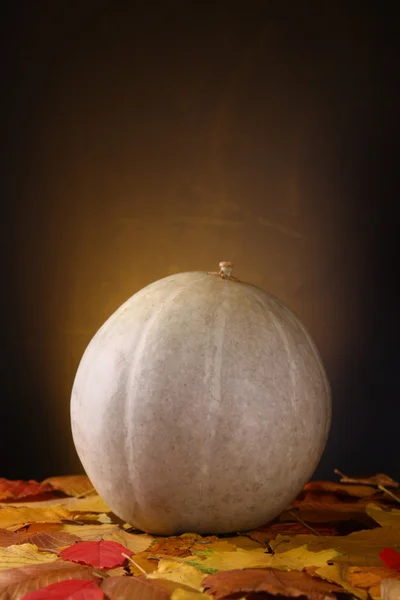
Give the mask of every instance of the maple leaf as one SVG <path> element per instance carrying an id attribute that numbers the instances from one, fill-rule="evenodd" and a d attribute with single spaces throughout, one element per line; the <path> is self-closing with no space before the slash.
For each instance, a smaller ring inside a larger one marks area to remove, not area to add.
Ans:
<path id="1" fill-rule="evenodd" d="M 276 568 L 286 570 L 290 569 L 301 570 L 309 566 L 321 566 L 326 564 L 330 560 L 338 555 L 337 551 L 333 549 L 324 550 L 320 552 L 312 552 L 308 551 L 307 546 L 296 548 L 275 555 L 265 553 L 264 550 L 254 550 L 248 551 L 239 549 L 235 552 L 217 552 L 208 550 L 203 553 L 197 553 L 201 558 L 199 561 L 186 559 L 184 560 L 190 564 L 205 572 L 213 572 L 238 569 L 241 568 Z"/>
<path id="2" fill-rule="evenodd" d="M 127 548 L 116 542 L 102 540 L 98 542 L 85 541 L 87 542 L 79 542 L 61 551 L 59 554 L 63 559 L 82 564 L 84 564 L 103 569 L 112 568 L 123 565 L 126 560 L 122 553 L 131 556 L 132 552 Z"/>
<path id="3" fill-rule="evenodd" d="M 53 489 L 61 491 L 67 495 L 76 497 L 86 495 L 90 493 L 95 489 L 92 483 L 86 475 L 72 475 L 70 476 L 61 476 L 49 477 L 42 482 L 42 485 L 49 485 Z"/>
<path id="4" fill-rule="evenodd" d="M 53 488 L 48 483 L 40 483 L 34 480 L 25 481 L 21 480 L 8 480 L 4 478 L 0 478 L 0 501 L 3 502 L 7 500 L 16 500 L 28 497 L 39 497 L 53 492 Z"/>
<path id="5" fill-rule="evenodd" d="M 396 570 L 400 570 L 400 552 L 398 552 L 392 548 L 383 548 L 379 555 L 382 560 L 386 565 L 392 569 Z"/>
<path id="6" fill-rule="evenodd" d="M 333 582 L 341 586 L 345 590 L 361 600 L 368 600 L 368 592 L 364 589 L 358 589 L 349 583 L 345 575 L 347 567 L 343 567 L 342 565 L 335 564 L 333 565 L 328 565 L 319 568 L 315 570 L 315 574 L 319 577 L 328 581 Z"/>
<path id="7" fill-rule="evenodd" d="M 30 565 L 0 571 L 0 597 L 5 600 L 20 600 L 28 593 L 32 591 L 37 590 L 52 583 L 69 579 L 94 579 L 93 571 L 91 567 L 79 565 L 73 563 L 61 561 L 56 561 L 51 563 Z"/>
<path id="8" fill-rule="evenodd" d="M 344 575 L 347 581 L 353 586 L 357 588 L 361 588 L 367 590 L 370 596 L 374 597 L 379 597 L 380 593 L 381 582 L 388 578 L 396 578 L 400 579 L 400 573 L 396 573 L 388 567 L 348 567 L 345 571 Z"/>
<path id="9" fill-rule="evenodd" d="M 28 564 L 43 563 L 51 562 L 58 559 L 57 554 L 46 552 L 40 552 L 36 545 L 24 543 L 19 545 L 13 545 L 6 547 L 0 547 L 0 570 L 13 568 Z"/>
<path id="10" fill-rule="evenodd" d="M 100 588 L 96 580 L 82 580 L 74 579 L 51 584 L 33 592 L 28 593 L 23 600 L 102 600 L 104 597 L 104 593 Z"/>
<path id="11" fill-rule="evenodd" d="M 244 594 L 262 592 L 274 595 L 289 597 L 304 597 L 310 600 L 335 600 L 333 593 L 343 591 L 338 585 L 319 581 L 304 573 L 293 571 L 287 572 L 270 569 L 246 569 L 226 571 L 207 576 L 203 581 L 203 588 L 217 600 L 242 593 Z"/>

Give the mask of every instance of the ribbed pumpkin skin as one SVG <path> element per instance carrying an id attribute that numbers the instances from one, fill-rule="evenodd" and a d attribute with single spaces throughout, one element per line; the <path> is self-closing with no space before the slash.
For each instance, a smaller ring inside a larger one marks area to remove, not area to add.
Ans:
<path id="1" fill-rule="evenodd" d="M 152 283 L 134 295 L 112 315 L 93 337 L 81 360 L 72 390 L 71 411 L 73 439 L 83 466 L 98 492 L 116 514 L 141 530 L 163 536 L 185 532 L 216 533 L 249 530 L 272 519 L 291 502 L 314 472 L 325 446 L 331 421 L 331 402 L 329 385 L 318 352 L 303 325 L 280 301 L 254 286 L 201 272 L 175 274 Z"/>

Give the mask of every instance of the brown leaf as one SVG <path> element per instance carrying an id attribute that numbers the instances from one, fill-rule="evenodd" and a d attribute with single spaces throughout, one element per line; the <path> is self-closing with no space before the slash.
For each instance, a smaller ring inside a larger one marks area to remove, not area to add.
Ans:
<path id="1" fill-rule="evenodd" d="M 310 529 L 298 522 L 284 522 L 265 526 L 254 531 L 248 532 L 248 536 L 265 546 L 267 542 L 276 538 L 276 536 L 280 534 L 285 535 L 289 535 L 310 534 Z M 336 528 L 316 525 L 312 528 L 320 535 L 333 536 L 337 534 Z"/>
<path id="2" fill-rule="evenodd" d="M 171 593 L 176 586 L 169 586 L 170 582 L 166 581 L 164 588 L 153 584 L 150 580 L 130 577 L 110 577 L 102 581 L 101 588 L 105 593 L 107 600 L 169 600 Z"/>
<path id="3" fill-rule="evenodd" d="M 304 486 L 303 491 L 308 492 L 329 492 L 341 496 L 353 496 L 359 498 L 369 497 L 375 495 L 377 491 L 374 487 L 363 485 L 355 485 L 331 482 L 329 481 L 313 481 L 308 483 Z"/>
<path id="4" fill-rule="evenodd" d="M 0 546 L 5 546 L 5 547 L 21 543 L 26 540 L 27 536 L 26 532 L 13 532 L 6 529 L 0 529 Z"/>
<path id="5" fill-rule="evenodd" d="M 202 540 L 201 536 L 194 534 L 186 534 L 179 536 L 174 536 L 156 539 L 148 550 L 156 556 L 162 555 L 177 556 L 183 557 L 188 556 L 191 554 L 190 550 L 196 541 Z"/>
<path id="6" fill-rule="evenodd" d="M 73 475 L 69 476 L 50 477 L 44 480 L 42 484 L 50 485 L 53 489 L 62 491 L 67 495 L 76 497 L 86 495 L 94 491 L 94 486 L 86 475 Z"/>
<path id="7" fill-rule="evenodd" d="M 382 485 L 389 488 L 398 488 L 399 484 L 387 475 L 382 473 L 369 477 L 364 478 L 360 477 L 348 477 L 339 471 L 340 470 L 335 469 L 336 474 L 340 475 L 340 481 L 343 483 L 355 484 L 376 485 L 374 486 Z"/>
<path id="8" fill-rule="evenodd" d="M 39 532 L 27 537 L 23 542 L 26 543 L 35 544 L 39 549 L 43 551 L 50 550 L 54 550 L 56 551 L 60 549 L 71 545 L 81 540 L 78 536 L 67 533 L 61 531 L 61 532 L 48 533 L 44 532 Z"/>
<path id="9" fill-rule="evenodd" d="M 266 592 L 273 595 L 279 595 L 287 597 L 296 597 L 303 596 L 311 600 L 335 600 L 333 593 L 343 591 L 339 586 L 315 579 L 305 573 L 294 571 L 280 571 L 273 569 L 239 569 L 237 570 L 227 571 L 207 576 L 202 583 L 205 590 L 217 600 L 241 593 L 245 594 L 255 592 Z"/>
<path id="10" fill-rule="evenodd" d="M 279 521 L 293 521 L 293 512 L 303 521 L 310 523 L 333 523 L 350 520 L 357 521 L 369 527 L 375 527 L 375 522 L 365 513 L 365 505 L 360 503 L 353 503 L 343 502 L 333 503 L 306 502 L 294 501 L 291 509 L 283 512 L 279 517 Z"/>
<path id="11" fill-rule="evenodd" d="M 26 566 L 0 571 L 0 588 L 1 600 L 20 600 L 28 593 L 53 583 L 69 579 L 94 579 L 93 570 L 91 567 L 77 565 L 68 562 L 59 561 L 51 563 Z"/>

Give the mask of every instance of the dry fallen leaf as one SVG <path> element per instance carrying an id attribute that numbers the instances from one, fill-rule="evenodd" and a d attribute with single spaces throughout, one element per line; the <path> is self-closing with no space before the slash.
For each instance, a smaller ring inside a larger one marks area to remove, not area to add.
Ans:
<path id="1" fill-rule="evenodd" d="M 34 480 L 25 481 L 19 480 L 8 480 L 4 478 L 0 478 L 0 502 L 11 500 L 18 500 L 24 498 L 28 498 L 45 496 L 52 492 L 53 488 L 47 483 L 40 483 Z"/>
<path id="2" fill-rule="evenodd" d="M 364 478 L 360 477 L 353 477 L 355 478 L 348 477 L 339 471 L 340 470 L 335 469 L 335 473 L 341 476 L 340 482 L 345 483 L 350 483 L 370 485 L 376 485 L 374 486 L 382 485 L 388 488 L 398 488 L 399 484 L 391 478 L 385 474 L 380 473 L 373 476 Z"/>
<path id="3" fill-rule="evenodd" d="M 98 542 L 88 541 L 78 542 L 62 550 L 58 555 L 65 560 L 88 565 L 102 569 L 114 568 L 120 566 L 126 562 L 126 555 L 131 556 L 131 551 L 117 542 L 102 540 Z"/>
<path id="4" fill-rule="evenodd" d="M 356 597 L 360 600 L 368 600 L 368 595 L 367 591 L 362 589 L 358 589 L 350 584 L 346 577 L 347 567 L 343 565 L 333 564 L 335 565 L 328 565 L 319 568 L 315 570 L 315 574 L 319 577 L 330 582 L 336 583 L 349 593 Z"/>
<path id="5" fill-rule="evenodd" d="M 373 503 L 367 505 L 365 509 L 368 515 L 378 523 L 382 526 L 389 526 L 396 527 L 400 528 L 400 510 L 392 508 L 393 509 L 383 508 Z"/>
<path id="6" fill-rule="evenodd" d="M 306 544 L 308 549 L 312 552 L 318 552 L 325 550 L 333 549 L 337 551 L 338 556 L 331 558 L 332 562 L 360 566 L 380 566 L 383 564 L 378 554 L 386 547 L 390 547 L 396 550 L 400 550 L 400 529 L 388 527 L 381 527 L 371 530 L 364 530 L 352 533 L 346 536 L 336 536 L 332 537 L 324 536 L 303 535 L 295 536 L 279 536 L 274 540 L 270 542 L 271 548 L 278 554 Z"/>
<path id="7" fill-rule="evenodd" d="M 148 550 L 154 540 L 154 537 L 147 534 L 135 534 L 129 533 L 117 527 L 116 529 L 109 533 L 104 533 L 102 539 L 106 540 L 118 542 L 124 546 L 126 546 L 129 550 L 135 554 Z"/>
<path id="8" fill-rule="evenodd" d="M 11 506 L 6 508 L 0 506 L 0 527 L 4 528 L 8 528 L 15 525 L 21 526 L 24 524 L 34 522 L 60 522 L 64 519 L 68 519 L 71 516 L 68 510 L 59 506 L 54 506 L 46 508 L 32 508 Z"/>
<path id="9" fill-rule="evenodd" d="M 150 579 L 164 579 L 185 585 L 198 591 L 203 591 L 201 583 L 205 576 L 206 575 L 193 566 L 185 563 L 169 559 L 164 559 L 159 562 L 157 570 L 147 576 Z"/>
<path id="10" fill-rule="evenodd" d="M 6 600 L 21 600 L 27 593 L 41 588 L 52 583 L 69 579 L 94 579 L 93 568 L 62 561 L 56 561 L 51 563 L 37 564 L 0 571 L 0 598 Z"/>
<path id="11" fill-rule="evenodd" d="M 25 600 L 65 600 L 103 600 L 104 596 L 104 592 L 100 588 L 98 584 L 98 580 L 75 580 L 67 580 L 51 584 L 36 591 L 30 593 L 25 596 Z"/>
<path id="12" fill-rule="evenodd" d="M 215 600 L 219 600 L 226 597 L 235 597 L 239 594 L 245 594 L 259 592 L 265 592 L 272 595 L 290 597 L 302 597 L 312 600 L 336 600 L 336 596 L 332 593 L 342 591 L 338 585 L 319 581 L 308 575 L 297 571 L 284 572 L 271 569 L 242 569 L 222 572 L 207 576 L 203 581 L 203 587 Z"/>
<path id="13" fill-rule="evenodd" d="M 24 542 L 36 545 L 40 551 L 44 551 L 48 550 L 53 551 L 57 551 L 62 548 L 69 546 L 77 541 L 81 541 L 78 536 L 63 532 L 58 531 L 53 533 L 41 532 L 35 533 L 27 537 Z"/>
<path id="14" fill-rule="evenodd" d="M 327 481 L 313 481 L 306 484 L 303 489 L 303 492 L 329 492 L 341 496 L 352 496 L 358 498 L 363 498 L 375 495 L 377 491 L 375 487 L 364 485 L 357 485 L 338 483 Z"/>
<path id="15" fill-rule="evenodd" d="M 0 548 L 0 570 L 8 569 L 29 564 L 36 564 L 50 562 L 58 559 L 57 553 L 43 552 L 39 551 L 38 547 L 32 544 L 23 543 L 25 544 L 13 545 Z"/>
<path id="16" fill-rule="evenodd" d="M 382 566 L 384 567 L 349 567 L 346 572 L 346 579 L 349 583 L 351 585 L 359 589 L 364 589 L 374 598 L 379 598 L 380 594 L 381 581 L 388 578 L 396 578 L 400 579 L 400 573 L 395 573 L 390 568 Z"/>
<path id="17" fill-rule="evenodd" d="M 177 588 L 174 583 L 167 581 L 163 581 L 161 585 L 155 585 L 154 582 L 145 579 L 129 577 L 109 577 L 102 582 L 101 587 L 109 600 L 169 600 L 172 592 Z"/>
<path id="18" fill-rule="evenodd" d="M 75 497 L 85 495 L 93 492 L 94 488 L 92 483 L 86 475 L 73 475 L 69 476 L 49 477 L 42 482 L 42 486 L 44 484 L 50 485 L 54 489 L 64 492 L 66 495 Z"/>

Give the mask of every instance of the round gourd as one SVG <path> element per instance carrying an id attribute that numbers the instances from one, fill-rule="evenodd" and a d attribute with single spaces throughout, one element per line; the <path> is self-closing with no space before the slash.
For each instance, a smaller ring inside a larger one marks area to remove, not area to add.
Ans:
<path id="1" fill-rule="evenodd" d="M 300 320 L 280 301 L 255 286 L 240 282 L 231 275 L 231 264 L 223 262 L 218 273 L 192 272 L 172 275 L 148 285 L 130 298 L 110 317 L 94 336 L 82 357 L 73 386 L 71 408 L 73 439 L 82 464 L 93 484 L 114 513 L 139 529 L 162 536 L 184 532 L 221 533 L 252 529 L 272 519 L 288 506 L 314 472 L 325 446 L 331 421 L 331 397 L 326 375 L 315 345 Z"/>

